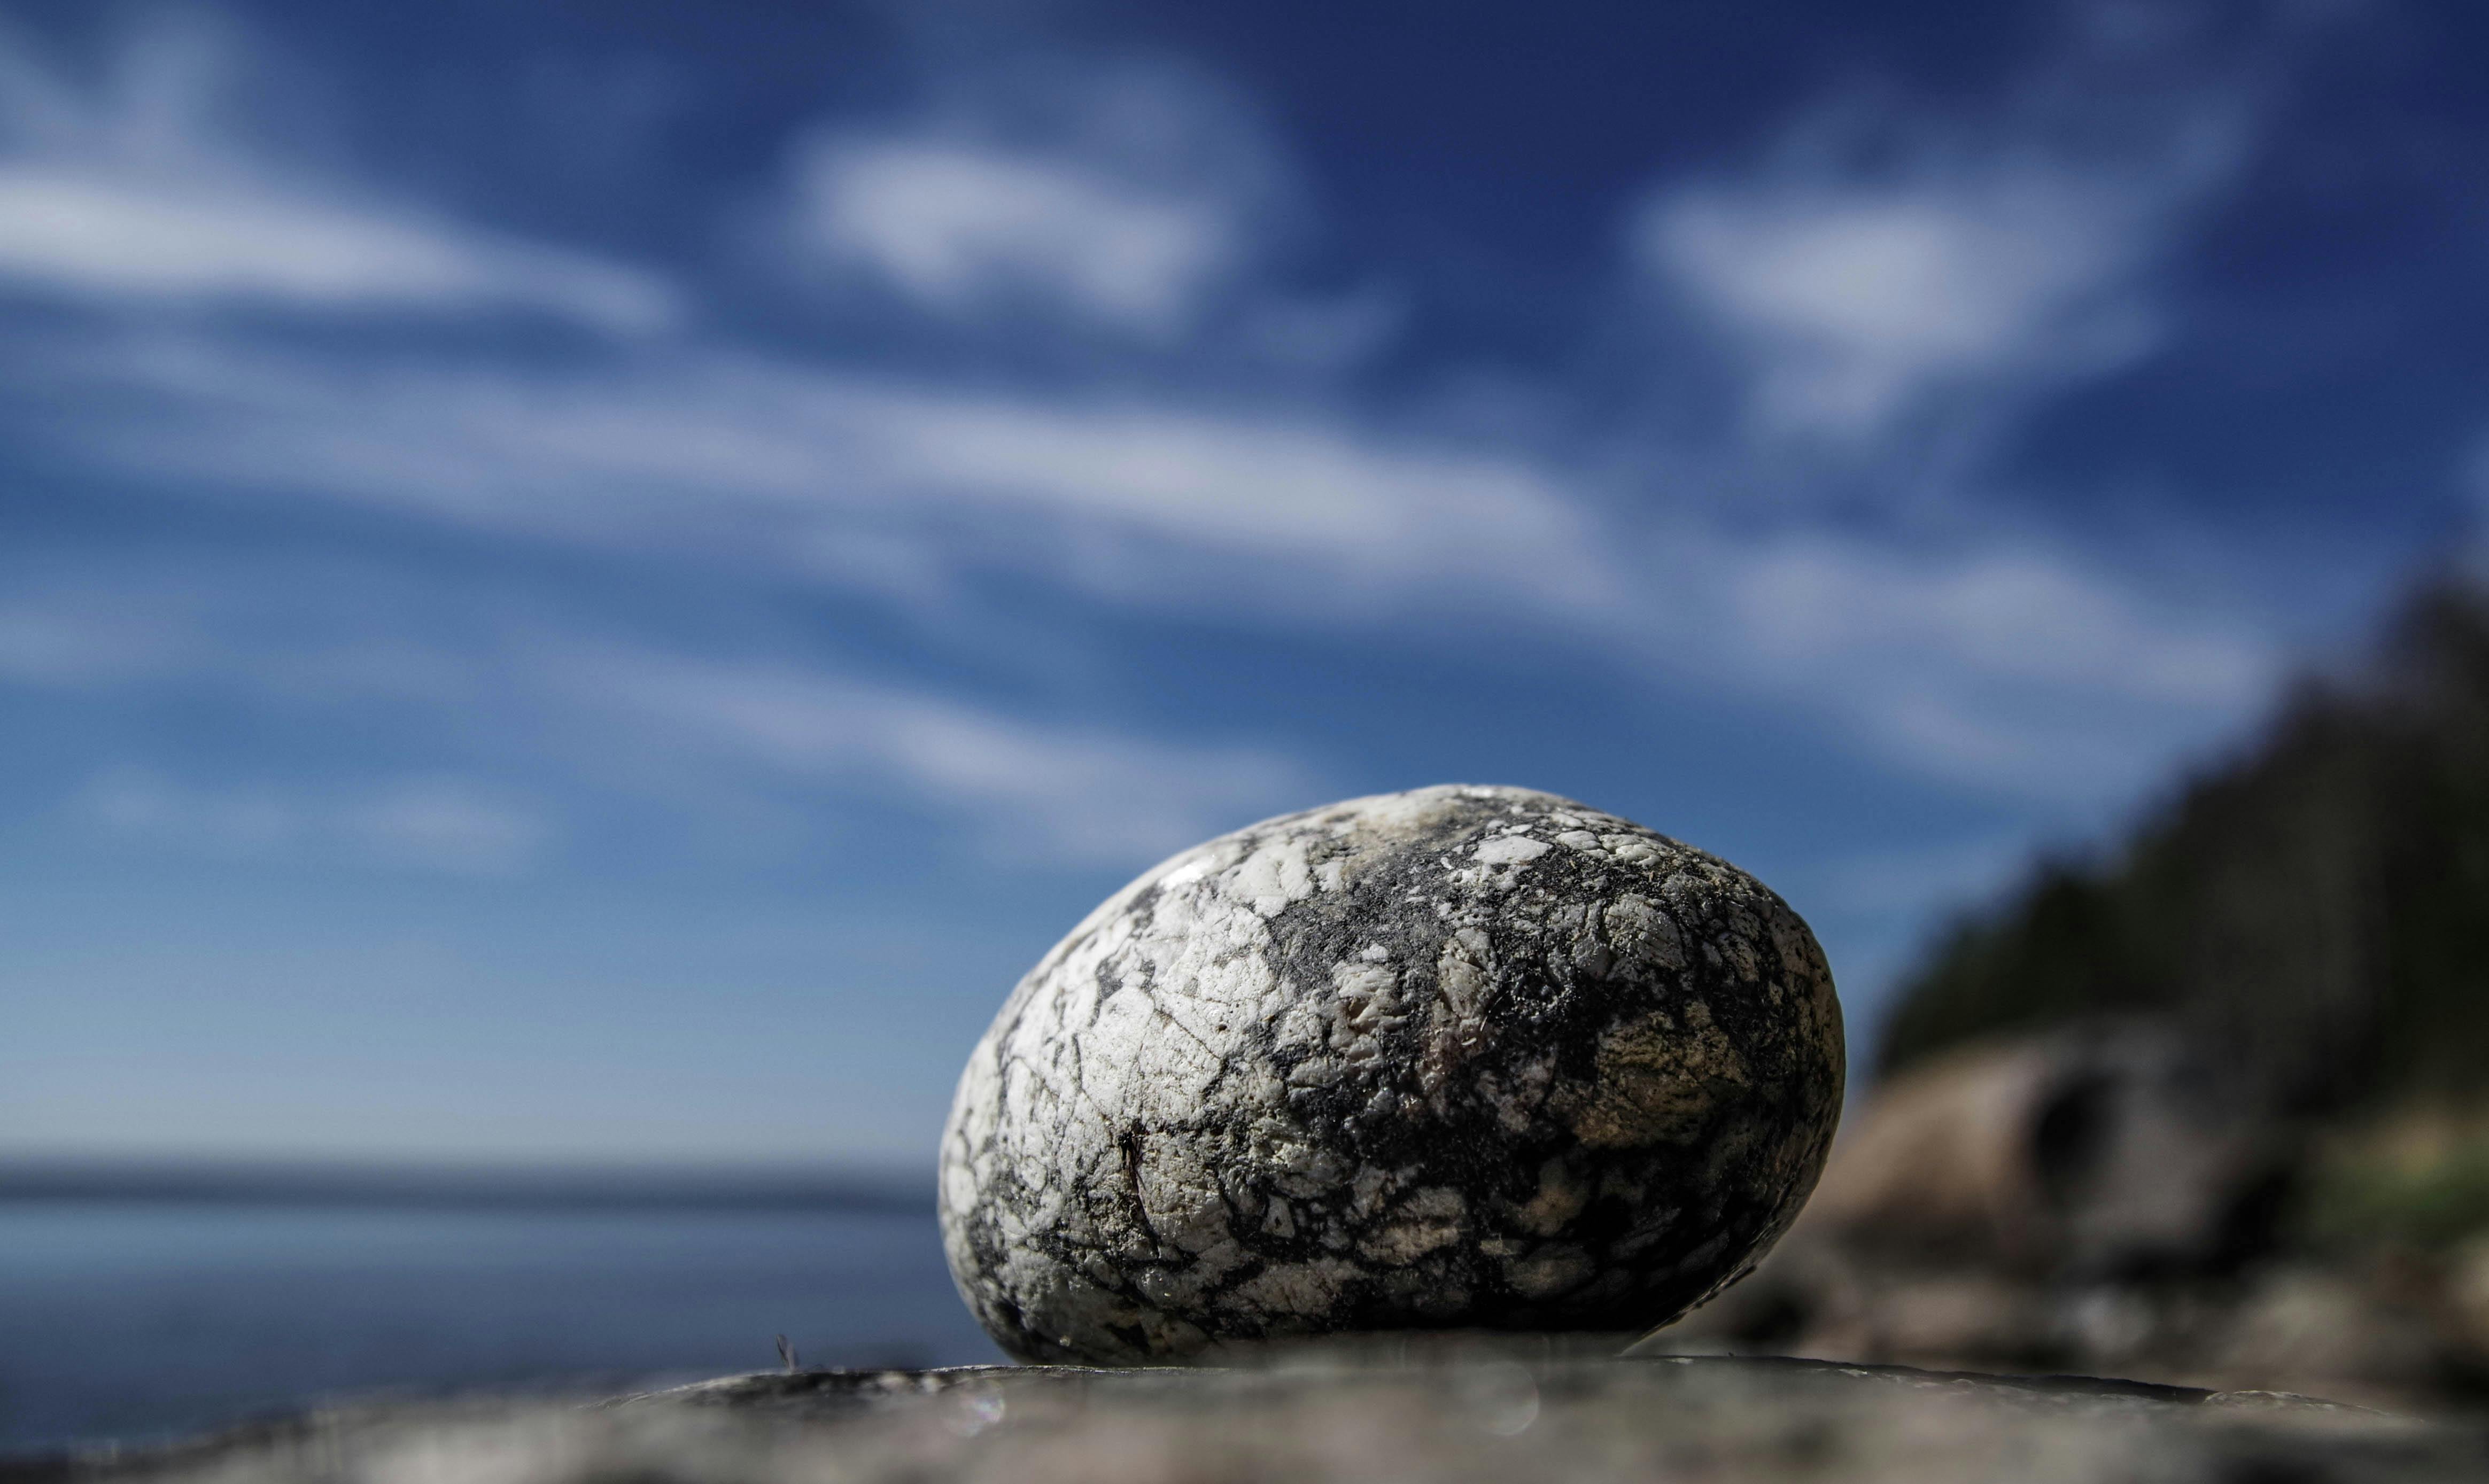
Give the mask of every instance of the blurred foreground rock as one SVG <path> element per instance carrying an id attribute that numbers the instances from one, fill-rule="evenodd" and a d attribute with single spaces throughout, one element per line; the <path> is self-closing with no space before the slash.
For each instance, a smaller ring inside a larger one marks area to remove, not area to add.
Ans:
<path id="1" fill-rule="evenodd" d="M 2489 1249 L 2477 1245 L 2448 1254 L 2325 1251 L 2285 1228 L 2294 1188 L 2305 1183 L 2312 1145 L 2226 1068 L 2167 1026 L 2131 1020 L 1966 1047 L 1891 1077 L 1853 1120 L 1816 1196 L 1791 1233 L 1750 1280 L 1650 1343 L 1675 1353 L 1761 1353 L 1946 1367 L 2066 1370 L 2215 1387 L 2276 1387 L 2399 1407 L 2432 1408 L 2478 1402 L 2489 1375 Z"/>
<path id="2" fill-rule="evenodd" d="M 1088 1481 L 1654 1479 L 1908 1481 L 2282 1481 L 2476 1479 L 2489 1470 L 2489 1428 L 2426 1423 L 2274 1393 L 2211 1393 L 2113 1382 L 1996 1378 L 1732 1357 L 1583 1358 L 1559 1346 L 1439 1339 L 1420 1344 L 1304 1352 L 1244 1368 L 1100 1371 L 1059 1367 L 761 1374 L 585 1407 L 467 1405 L 338 1410 L 154 1454 L 0 1469 L 0 1479 L 68 1478 L 416 1484 L 421 1480 L 567 1484 L 611 1480 L 777 1484 L 781 1481 Z"/>

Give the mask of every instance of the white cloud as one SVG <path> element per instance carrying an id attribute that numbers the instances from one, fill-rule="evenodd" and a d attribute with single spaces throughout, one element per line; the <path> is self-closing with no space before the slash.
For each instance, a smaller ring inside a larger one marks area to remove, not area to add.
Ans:
<path id="1" fill-rule="evenodd" d="M 847 540 L 886 543 L 894 532 L 935 530 L 954 558 L 1041 565 L 1063 578 L 1128 595 L 1162 595 L 1206 581 L 1220 598 L 1302 607 L 1308 614 L 1370 611 L 1422 587 L 1467 583 L 1471 602 L 1587 611 L 1616 600 L 1617 573 L 1573 490 L 1527 458 L 1422 440 L 1386 438 L 1298 410 L 1261 414 L 1146 403 L 1067 402 L 875 379 L 746 357 L 671 357 L 625 372 L 553 379 L 461 366 L 358 371 L 187 339 L 64 346 L 46 359 L 46 378 L 80 382 L 116 411 L 95 422 L 54 426 L 87 456 L 162 476 L 402 506 L 478 525 L 557 531 L 587 542 L 657 541 L 785 561 Z"/>
<path id="2" fill-rule="evenodd" d="M 686 739 L 798 778 L 897 783 L 906 796 L 961 820 L 1003 853 L 1107 863 L 1147 860 L 1274 813 L 1319 801 L 1322 790 L 1294 759 L 1258 748 L 1154 741 L 1109 728 L 1036 723 L 933 696 L 862 683 L 783 664 L 740 664 L 609 650 L 576 655 L 557 669 L 587 689 L 590 704 L 615 707 Z"/>
<path id="3" fill-rule="evenodd" d="M 2156 186 L 2084 175 L 2044 161 L 2005 160 L 1956 176 L 1880 184 L 1804 179 L 1701 186 L 1663 194 L 1643 211 L 1635 243 L 1645 267 L 1677 288 L 1736 338 L 1755 379 L 1754 408 L 1764 430 L 1854 439 L 1874 435 L 1921 409 L 1929 398 L 1992 378 L 2051 377 L 2111 365 L 2147 350 L 2156 330 L 2154 310 L 2133 278 L 2156 245 Z"/>
<path id="4" fill-rule="evenodd" d="M 1175 191 L 1123 180 L 1089 163 L 960 141 L 920 139 L 821 140 L 806 152 L 798 169 L 800 226 L 810 247 L 834 264 L 866 269 L 922 306 L 959 320 L 1031 305 L 1061 310 L 1123 332 L 1165 340 L 1190 327 L 1206 298 L 1243 258 L 1240 228 L 1227 202 L 1211 193 Z"/>
<path id="5" fill-rule="evenodd" d="M 1391 429 L 1334 408 L 1131 390 L 1114 398 L 909 380 L 688 340 L 625 344 L 589 368 L 269 348 L 212 322 L 184 333 L 112 328 L 15 347 L 0 376 L 44 398 L 49 454 L 221 498 L 356 500 L 478 528 L 839 584 L 936 608 L 997 570 L 1125 612 L 1193 612 L 1268 625 L 1398 628 L 1445 643 L 1524 627 L 1698 692 L 1760 698 L 1830 719 L 1881 756 L 1988 787 L 2082 797 L 2124 785 L 2254 702 L 2274 660 L 2248 625 L 2155 593 L 2093 554 L 2003 517 L 1963 516 L 1942 532 L 1707 514 L 1701 490 L 1652 489 L 1662 455 L 1645 449 L 1603 468 L 1518 442 Z M 1950 395 L 1981 405 L 2135 352 L 2152 319 L 2143 280 L 2182 200 L 2209 176 L 2186 151 L 2121 163 L 2003 136 L 1991 148 L 1939 140 L 1874 172 L 1784 163 L 1651 196 L 1639 218 L 1643 263 L 1731 332 L 1765 430 L 1873 441 Z M 1162 69 L 1041 87 L 1038 105 L 957 98 L 905 125 L 816 131 L 795 152 L 794 220 L 811 246 L 939 313 L 970 317 L 1038 306 L 1132 336 L 1174 337 L 1233 298 L 1238 327 L 1286 308 L 1244 282 L 1281 189 L 1275 157 L 1237 102 Z M 215 135 L 185 115 L 140 127 L 133 105 L 0 70 L 0 96 L 15 87 L 18 156 L 0 161 L 0 201 L 53 205 L 0 217 L 0 266 L 120 302 L 242 295 L 330 305 L 525 303 L 619 329 L 664 319 L 662 284 L 275 178 L 222 145 L 187 175 L 165 158 Z M 746 675 L 720 695 L 735 714 L 803 716 L 849 772 L 915 768 L 910 786 L 998 798 L 1061 841 L 1077 834 L 1068 799 L 1092 755 L 1149 778 L 1182 773 L 1097 738 L 1056 744 L 882 695 L 812 695 Z M 0 671 L 50 675 L 109 661 L 106 627 L 32 611 L 0 617 Z M 1731 438 L 1662 453 L 1675 470 L 1734 469 L 1746 451 Z"/>
<path id="6" fill-rule="evenodd" d="M 1676 660 L 1711 683 L 1760 693 L 1824 714 L 1868 753 L 1960 787 L 2087 809 L 2117 800 L 2253 713 L 2279 675 L 2285 656 L 2266 632 L 2243 616 L 2206 609 L 2137 585 L 2099 559 L 2005 526 L 1943 542 L 1795 524 L 1758 530 L 1681 524 L 1652 575 L 1655 585 L 1677 594 L 1653 629 L 1703 635 L 1698 658 Z"/>
<path id="7" fill-rule="evenodd" d="M 320 310 L 532 310 L 567 317 L 617 333 L 662 330 L 678 317 L 673 291 L 655 276 L 577 254 L 229 179 L 215 184 L 163 182 L 89 167 L 0 163 L 0 280 L 121 306 L 213 301 L 271 302 Z"/>
<path id="8" fill-rule="evenodd" d="M 905 557 L 913 589 L 941 597 L 980 572 L 1002 570 L 1125 610 L 1192 611 L 1266 623 L 1415 629 L 1454 644 L 1462 634 L 1531 629 L 1686 685 L 1759 698 L 1831 719 L 1878 756 L 1983 788 L 2088 801 L 2134 785 L 2252 706 L 2275 670 L 2275 653 L 2251 625 L 2141 588 L 2094 556 L 2001 522 L 1931 542 L 1911 532 L 1838 531 L 1803 520 L 1730 523 L 1684 508 L 1634 511 L 1600 478 L 1531 452 L 1442 437 L 1390 436 L 1315 413 L 1130 402 L 1105 406 L 874 380 L 746 357 L 666 359 L 608 374 L 525 377 L 449 364 L 344 377 L 323 363 L 148 341 L 46 357 L 55 390 L 113 414 L 55 419 L 61 452 L 189 485 L 215 479 L 249 495 L 373 501 L 475 526 L 856 584 L 855 562 Z"/>
<path id="9" fill-rule="evenodd" d="M 1413 590 L 1466 585 L 1473 602 L 1569 612 L 1602 607 L 1617 598 L 1618 572 L 1599 544 L 1594 522 L 1561 474 L 1496 449 L 1384 436 L 1302 412 L 1257 414 L 1161 405 L 1086 406 L 919 392 L 869 396 L 857 427 L 875 466 L 913 497 L 1032 510 L 1058 524 L 1085 523 L 1145 538 L 1191 583 L 1203 577 L 1187 553 L 1254 565 L 1248 583 L 1280 601 L 1320 612 L 1352 613 L 1407 600 Z M 1160 587 L 1130 567 L 1104 577 L 1117 586 Z M 1291 580 L 1270 566 L 1294 564 L 1303 576 Z"/>
<path id="10" fill-rule="evenodd" d="M 676 292 L 657 275 L 590 255 L 498 235 L 273 165 L 221 127 L 225 101 L 283 83 L 253 61 L 235 35 L 159 18 L 127 38 L 103 84 L 82 91 L 44 58 L 0 33 L 0 287 L 138 310 L 198 304 L 266 304 L 318 311 L 460 313 L 522 310 L 567 318 L 613 333 L 637 334 L 667 328 L 683 313 Z"/>
<path id="11" fill-rule="evenodd" d="M 2033 548 L 1989 544 L 1954 554 L 1898 554 L 1821 535 L 1783 542 L 1741 562 L 1732 592 L 1759 651 L 1796 662 L 1838 658 L 1871 648 L 1925 649 L 1967 674 L 2098 689 L 2142 699 L 2234 711 L 2266 693 L 2276 656 L 2248 631 L 2188 622 L 2140 603 L 2067 558 Z"/>
<path id="12" fill-rule="evenodd" d="M 1871 95 L 1831 100 L 1795 118 L 1759 163 L 1654 185 L 1633 210 L 1626 241 L 1635 266 L 1673 304 L 1714 331 L 1742 380 L 1753 433 L 1845 456 L 1871 454 L 1896 434 L 1949 434 L 2025 410 L 2034 397 L 2132 362 L 2159 343 L 2168 316 L 2159 273 L 2192 218 L 2246 163 L 2257 84 L 2231 57 L 2174 61 L 2182 36 L 2153 45 L 2090 4 L 2042 9 L 2056 32 L 2035 65 L 2011 77 L 1985 107 L 1942 115 Z"/>
<path id="13" fill-rule="evenodd" d="M 1722 376 L 1743 416 L 1685 435 L 1680 452 L 1760 509 L 1679 528 L 1680 548 L 1708 553 L 1690 585 L 1731 614 L 1739 662 L 1772 675 L 1777 689 L 1824 699 L 1874 750 L 1953 781 L 2061 800 L 2114 798 L 2250 714 L 2281 664 L 2269 616 L 2229 611 L 2139 574 L 2134 548 L 2080 540 L 2053 515 L 2012 498 L 1996 458 L 2041 400 L 2149 355 L 2169 322 L 2161 272 L 2191 219 L 2244 162 L 2249 88 L 2223 69 L 2189 68 L 2183 88 L 2074 7 L 2046 64 L 2015 80 L 1986 115 L 1940 119 L 1875 103 L 1810 111 L 1757 167 L 1656 184 L 1633 208 L 1627 241 L 1633 268 L 1682 330 L 1661 367 L 1681 392 Z"/>
<path id="14" fill-rule="evenodd" d="M 1253 275 L 1293 216 L 1290 174 L 1248 102 L 1215 77 L 1168 59 L 1088 60 L 1037 56 L 995 70 L 956 73 L 914 112 L 877 121 L 836 120 L 800 138 L 790 155 L 785 213 L 792 248 L 806 263 L 888 291 L 919 310 L 960 324 L 1055 322 L 1147 344 L 1169 345 L 1198 329 L 1217 312 L 1245 302 L 1272 324 L 1257 334 L 1273 355 L 1351 356 L 1388 328 L 1355 323 L 1354 304 L 1290 304 Z"/>
<path id="15" fill-rule="evenodd" d="M 27 580 L 24 562 L 0 567 L 0 681 L 60 694 L 220 696 L 286 718 L 286 727 L 346 725 L 447 757 L 447 776 L 352 780 L 177 782 L 147 768 L 125 769 L 94 779 L 79 804 L 84 817 L 130 840 L 208 854 L 495 874 L 529 869 L 558 842 L 553 816 L 529 798 L 577 790 L 651 807 L 699 835 L 711 815 L 764 822 L 799 842 L 859 799 L 899 804 L 1005 857 L 1138 866 L 1193 841 L 1326 795 L 1312 771 L 1280 750 L 1228 740 L 1159 738 L 1114 723 L 1035 719 L 951 695 L 867 679 L 793 656 L 699 651 L 613 637 L 600 614 L 396 574 L 309 569 L 287 557 L 181 582 L 153 569 Z"/>
<path id="16" fill-rule="evenodd" d="M 541 811 L 464 779 L 425 777 L 351 787 L 311 787 L 297 784 L 259 784 L 204 787 L 183 785 L 147 770 L 123 769 L 96 778 L 79 803 L 85 816 L 118 836 L 232 858 L 336 861 L 451 874 L 495 876 L 516 874 L 533 866 L 553 840 L 554 828 Z"/>

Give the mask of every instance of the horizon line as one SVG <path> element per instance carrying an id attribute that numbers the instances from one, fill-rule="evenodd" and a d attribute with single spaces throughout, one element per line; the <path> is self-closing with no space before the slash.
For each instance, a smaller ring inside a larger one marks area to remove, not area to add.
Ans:
<path id="1" fill-rule="evenodd" d="M 707 1165 L 679 1160 L 624 1165 L 599 1161 L 460 1162 L 203 1156 L 0 1156 L 0 1205 L 73 1202 L 495 1210 L 858 1211 L 930 1213 L 935 1201 L 930 1170 L 921 1180 L 864 1165 Z"/>

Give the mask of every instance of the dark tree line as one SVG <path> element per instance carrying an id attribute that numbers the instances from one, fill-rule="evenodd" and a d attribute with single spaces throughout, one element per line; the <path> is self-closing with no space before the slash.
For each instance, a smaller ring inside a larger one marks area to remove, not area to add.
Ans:
<path id="1" fill-rule="evenodd" d="M 2201 1036 L 2279 1105 L 2312 1112 L 2417 1099 L 2473 1101 L 2489 1093 L 2489 592 L 2457 580 L 2438 580 L 2407 601 L 2361 676 L 2303 682 L 2259 741 L 2239 758 L 2193 779 L 2111 861 L 2051 864 L 2001 910 L 1955 924 L 1905 989 L 1879 1049 L 1884 1073 L 1971 1038 L 2106 1015 L 2165 1015 Z"/>

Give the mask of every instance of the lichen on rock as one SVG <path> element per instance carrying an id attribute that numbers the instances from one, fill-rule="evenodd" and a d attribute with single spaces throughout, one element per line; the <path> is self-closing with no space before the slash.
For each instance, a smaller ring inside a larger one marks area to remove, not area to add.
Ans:
<path id="1" fill-rule="evenodd" d="M 969 1060 L 942 1140 L 940 1198 L 947 1255 L 962 1293 L 997 1342 L 1021 1359 L 1136 1363 L 1181 1358 L 1217 1343 L 1345 1331 L 1439 1327 L 1642 1330 L 1674 1318 L 1744 1273 L 1788 1224 L 1818 1175 L 1839 1111 L 1844 1070 L 1841 1016 L 1822 954 L 1799 917 L 1759 881 L 1722 861 L 1614 815 L 1530 789 L 1448 785 L 1359 799 L 1271 820 L 1195 847 L 1151 870 L 1092 913 L 1021 982 Z"/>

